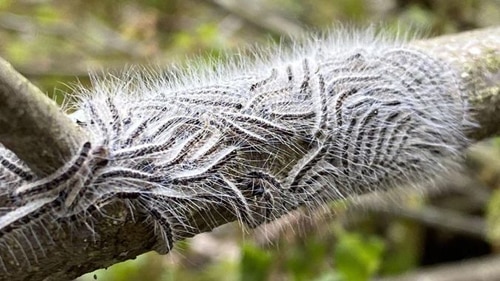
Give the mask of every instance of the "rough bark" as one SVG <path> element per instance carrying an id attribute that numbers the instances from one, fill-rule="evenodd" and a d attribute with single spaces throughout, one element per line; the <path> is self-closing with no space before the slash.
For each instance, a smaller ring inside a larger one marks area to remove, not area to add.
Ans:
<path id="1" fill-rule="evenodd" d="M 0 142 L 6 147 L 12 151 L 27 163 L 31 170 L 40 175 L 49 175 L 64 164 L 76 150 L 82 135 L 77 126 L 58 108 L 56 104 L 25 78 L 15 71 L 9 63 L 0 58 Z"/>
<path id="2" fill-rule="evenodd" d="M 415 42 L 415 46 L 422 48 L 426 51 L 431 53 L 448 61 L 461 70 L 461 77 L 468 92 L 468 97 L 472 105 L 472 114 L 480 126 L 469 132 L 469 136 L 474 140 L 478 140 L 500 134 L 500 29 L 499 27 L 461 33 L 460 34 L 444 36 L 428 40 Z"/>
<path id="3" fill-rule="evenodd" d="M 108 216 L 104 217 L 96 213 L 92 232 L 87 225 L 71 223 L 34 228 L 39 242 L 30 241 L 31 247 L 11 246 L 12 254 L 17 258 L 13 260 L 11 254 L 0 251 L 0 257 L 7 261 L 5 265 L 9 274 L 0 275 L 0 280 L 69 280 L 87 272 L 129 259 L 152 249 L 156 239 L 150 225 L 145 224 L 141 214 L 132 214 L 119 202 L 106 207 Z M 73 154 L 81 140 L 82 134 L 76 127 L 57 107 L 53 102 L 42 94 L 24 78 L 17 74 L 7 63 L 0 60 L 0 142 L 13 151 L 35 171 L 40 175 L 45 175 L 55 170 Z M 415 42 L 416 46 L 447 60 L 460 70 L 472 104 L 472 112 L 480 125 L 469 132 L 470 137 L 476 141 L 500 132 L 500 28 L 492 28 Z M 191 218 L 199 233 L 208 231 L 231 220 L 232 215 L 224 214 L 228 211 L 216 209 L 202 210 Z M 37 261 L 30 257 L 37 256 Z M 29 257 L 27 262 L 24 256 Z"/>

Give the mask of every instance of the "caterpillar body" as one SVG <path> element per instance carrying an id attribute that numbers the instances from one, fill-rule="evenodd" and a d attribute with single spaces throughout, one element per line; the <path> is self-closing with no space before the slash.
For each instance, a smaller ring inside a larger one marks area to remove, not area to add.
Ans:
<path id="1" fill-rule="evenodd" d="M 197 227 L 189 219 L 196 210 L 223 206 L 231 216 L 228 221 L 235 220 L 252 227 L 271 221 L 299 207 L 316 207 L 329 201 L 354 197 L 363 193 L 388 189 L 404 184 L 415 185 L 432 181 L 457 168 L 468 142 L 465 133 L 470 124 L 467 101 L 457 71 L 446 63 L 412 47 L 400 40 L 387 38 L 370 31 L 352 33 L 339 31 L 326 36 L 314 37 L 289 49 L 281 47 L 250 59 L 238 59 L 213 67 L 192 67 L 181 74 L 134 74 L 132 70 L 122 76 L 96 80 L 92 89 L 79 89 L 75 106 L 79 115 L 78 121 L 89 136 L 74 157 L 52 175 L 40 179 L 7 149 L 0 148 L 0 201 L 9 207 L 0 208 L 0 250 L 5 253 L 21 239 L 36 241 L 27 237 L 35 234 L 34 227 L 49 223 L 84 221 L 92 218 L 92 212 L 113 201 L 121 200 L 147 214 L 158 235 L 158 252 L 167 253 L 176 241 L 198 233 Z M 4 254 L 0 267 L 6 262 Z"/>

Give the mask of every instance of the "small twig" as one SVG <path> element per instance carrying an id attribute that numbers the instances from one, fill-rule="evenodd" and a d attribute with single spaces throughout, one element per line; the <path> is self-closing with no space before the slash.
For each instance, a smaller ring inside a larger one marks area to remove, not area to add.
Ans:
<path id="1" fill-rule="evenodd" d="M 451 210 L 447 210 L 431 206 L 427 206 L 417 209 L 412 209 L 407 207 L 389 206 L 373 205 L 369 207 L 364 207 L 368 212 L 413 220 L 431 226 L 448 231 L 455 232 L 482 239 L 486 239 L 486 228 L 485 221 L 479 217 L 468 216 Z"/>
<path id="2" fill-rule="evenodd" d="M 458 262 L 448 265 L 443 265 L 431 268 L 424 269 L 400 276 L 376 279 L 376 281 L 454 281 L 465 281 L 480 280 L 485 281 L 494 280 L 498 280 L 500 275 L 500 256 L 495 255 L 468 261 Z"/>
<path id="3" fill-rule="evenodd" d="M 267 9 L 260 7 L 253 2 L 234 0 L 205 0 L 205 1 L 242 19 L 252 25 L 271 33 L 282 36 L 287 35 L 289 36 L 294 35 L 299 35 L 304 34 L 304 29 L 298 24 L 282 16 L 275 12 L 271 12 Z"/>

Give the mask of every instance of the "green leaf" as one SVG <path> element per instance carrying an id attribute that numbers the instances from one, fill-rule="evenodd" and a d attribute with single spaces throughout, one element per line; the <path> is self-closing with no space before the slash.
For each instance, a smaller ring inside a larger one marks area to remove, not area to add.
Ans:
<path id="1" fill-rule="evenodd" d="M 355 281 L 363 281 L 368 280 L 378 271 L 382 259 L 382 255 L 384 251 L 384 242 L 375 236 L 365 237 L 356 233 L 344 233 L 339 238 L 339 240 L 335 250 L 335 259 L 336 267 L 340 276 L 342 277 L 342 280 Z"/>

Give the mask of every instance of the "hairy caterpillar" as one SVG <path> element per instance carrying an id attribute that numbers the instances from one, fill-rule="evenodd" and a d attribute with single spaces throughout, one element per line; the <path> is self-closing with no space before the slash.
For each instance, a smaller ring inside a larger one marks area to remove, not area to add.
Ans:
<path id="1" fill-rule="evenodd" d="M 227 212 L 227 221 L 237 220 L 252 228 L 302 206 L 313 208 L 329 201 L 353 197 L 359 194 L 391 188 L 403 184 L 419 184 L 434 180 L 459 166 L 460 156 L 468 143 L 465 132 L 470 125 L 467 104 L 458 73 L 446 63 L 410 47 L 405 43 L 366 31 L 353 34 L 339 31 L 323 37 L 314 37 L 292 49 L 281 48 L 253 58 L 219 65 L 215 68 L 194 67 L 180 74 L 160 74 L 128 73 L 120 78 L 112 77 L 95 82 L 93 90 L 80 89 L 75 106 L 82 117 L 78 119 L 88 136 L 78 153 L 54 174 L 44 178 L 38 178 L 7 149 L 0 149 L 0 202 L 5 203 L 0 210 L 0 252 L 7 253 L 23 239 L 32 243 L 27 237 L 35 234 L 34 228 L 49 223 L 84 223 L 105 205 L 118 199 L 147 214 L 158 236 L 157 252 L 167 253 L 176 241 L 200 232 L 189 219 L 197 212 L 221 205 Z M 23 263 L 19 260 L 7 261 L 0 258 L 0 269 L 5 262 Z"/>

